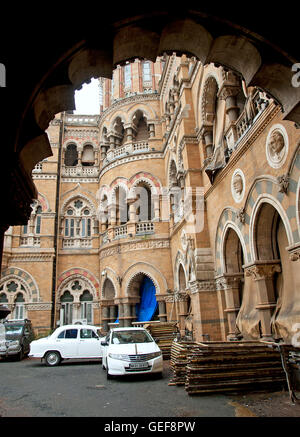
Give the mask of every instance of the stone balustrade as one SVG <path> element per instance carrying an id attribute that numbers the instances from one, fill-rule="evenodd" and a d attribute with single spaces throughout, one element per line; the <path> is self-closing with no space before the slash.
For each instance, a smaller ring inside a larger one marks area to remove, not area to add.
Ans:
<path id="1" fill-rule="evenodd" d="M 62 244 L 63 249 L 74 248 L 92 248 L 92 240 L 89 238 L 82 238 L 78 237 L 76 238 L 64 238 Z"/>
<path id="2" fill-rule="evenodd" d="M 108 150 L 106 157 L 104 161 L 104 165 L 107 164 L 112 161 L 125 156 L 132 155 L 136 153 L 147 152 L 149 151 L 149 145 L 147 141 L 142 141 L 134 143 L 130 143 L 117 147 L 118 148 Z"/>
<path id="3" fill-rule="evenodd" d="M 62 176 L 67 177 L 98 177 L 99 173 L 99 168 L 95 167 L 83 166 L 74 166 L 70 167 L 64 167 L 62 172 Z"/>
<path id="4" fill-rule="evenodd" d="M 110 242 L 118 239 L 137 236 L 150 235 L 155 233 L 155 223 L 148 221 L 143 222 L 133 223 L 128 222 L 127 224 L 125 224 L 108 228 L 102 235 L 101 244 L 102 245 L 106 244 Z"/>

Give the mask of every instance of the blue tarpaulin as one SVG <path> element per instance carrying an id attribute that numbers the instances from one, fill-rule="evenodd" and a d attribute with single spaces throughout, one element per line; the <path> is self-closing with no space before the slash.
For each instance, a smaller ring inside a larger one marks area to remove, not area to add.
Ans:
<path id="1" fill-rule="evenodd" d="M 140 303 L 136 305 L 136 314 L 137 318 L 136 321 L 150 321 L 152 318 L 156 310 L 158 305 L 155 294 L 156 292 L 155 287 L 151 279 L 145 276 L 142 282 L 140 290 Z"/>
<path id="2" fill-rule="evenodd" d="M 158 304 L 156 300 L 156 295 L 155 297 L 156 290 L 154 285 L 151 279 L 145 276 L 142 282 L 140 290 L 140 303 L 136 305 L 136 321 L 150 321 L 152 318 L 157 308 Z M 119 315 L 115 322 L 115 323 L 119 323 Z"/>

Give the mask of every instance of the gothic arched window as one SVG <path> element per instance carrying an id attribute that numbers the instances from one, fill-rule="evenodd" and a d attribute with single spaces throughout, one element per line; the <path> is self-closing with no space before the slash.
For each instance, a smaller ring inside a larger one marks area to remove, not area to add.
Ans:
<path id="1" fill-rule="evenodd" d="M 66 206 L 64 210 L 63 227 L 62 231 L 64 236 L 63 243 L 63 248 L 78 247 L 92 247 L 92 240 L 91 242 L 92 235 L 92 225 L 93 217 L 91 205 L 84 199 L 79 198 L 69 202 Z"/>
<path id="2" fill-rule="evenodd" d="M 76 166 L 78 163 L 78 155 L 77 146 L 74 144 L 69 144 L 66 149 L 65 154 L 65 166 Z"/>

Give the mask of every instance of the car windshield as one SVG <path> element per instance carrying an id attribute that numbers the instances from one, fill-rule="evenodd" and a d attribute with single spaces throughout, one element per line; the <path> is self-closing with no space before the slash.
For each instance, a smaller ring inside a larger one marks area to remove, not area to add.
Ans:
<path id="1" fill-rule="evenodd" d="M 121 331 L 113 332 L 112 337 L 112 343 L 115 344 L 119 344 L 138 343 L 146 343 L 153 342 L 153 340 L 149 334 L 145 331 L 141 330 L 130 331 L 123 330 L 125 331 Z"/>

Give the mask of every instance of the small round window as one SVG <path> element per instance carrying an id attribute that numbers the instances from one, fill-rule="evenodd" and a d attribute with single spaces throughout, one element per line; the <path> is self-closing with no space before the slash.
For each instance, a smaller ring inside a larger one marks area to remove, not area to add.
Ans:
<path id="1" fill-rule="evenodd" d="M 91 212 L 87 209 L 84 210 L 84 215 L 89 215 L 90 213 Z"/>

